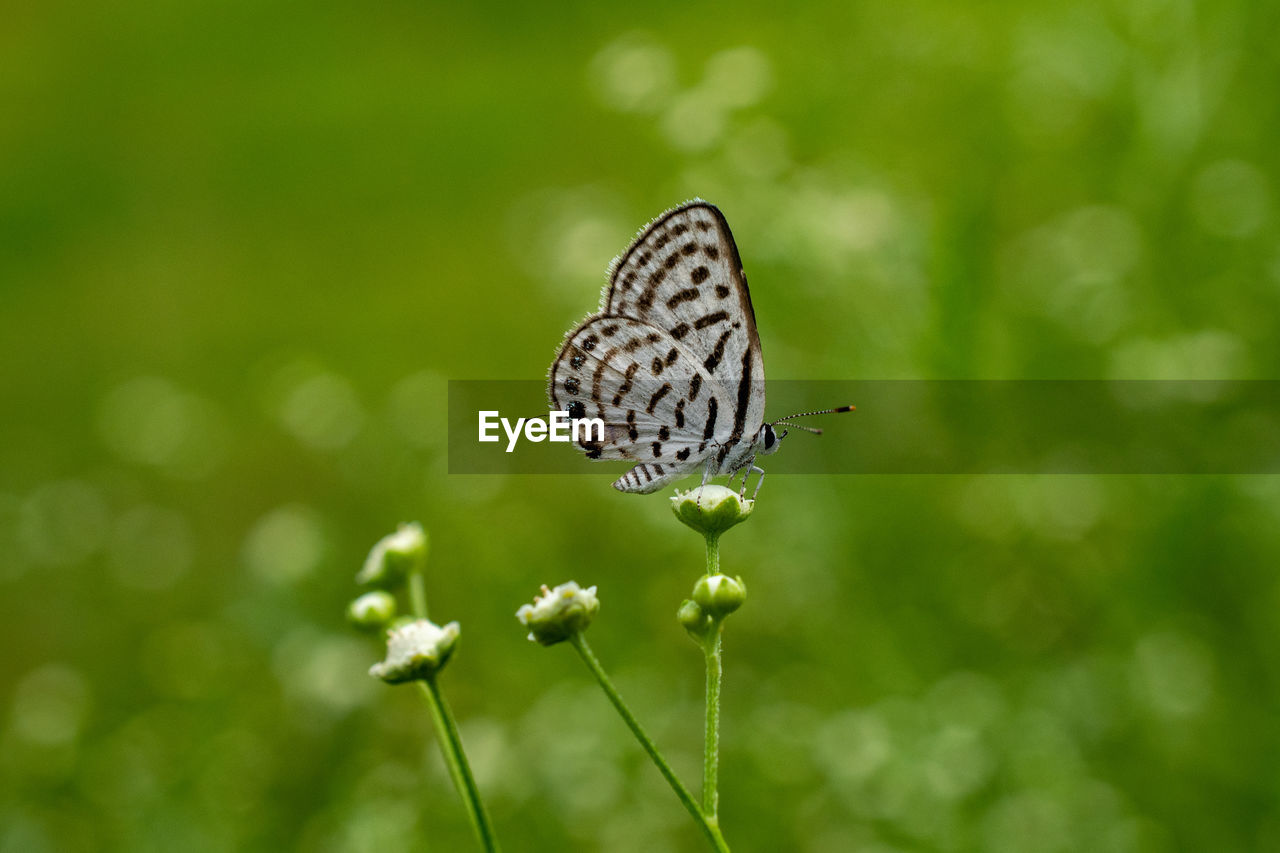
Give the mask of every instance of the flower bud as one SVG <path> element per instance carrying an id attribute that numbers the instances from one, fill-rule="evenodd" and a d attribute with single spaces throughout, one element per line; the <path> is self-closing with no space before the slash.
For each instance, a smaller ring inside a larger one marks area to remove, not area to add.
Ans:
<path id="1" fill-rule="evenodd" d="M 704 641 L 714 629 L 715 622 L 698 603 L 692 600 L 685 600 L 677 612 L 677 619 L 694 640 L 700 642 Z"/>
<path id="2" fill-rule="evenodd" d="M 427 679 L 440 670 L 449 658 L 460 634 L 458 622 L 451 622 L 442 627 L 422 618 L 388 630 L 388 646 L 385 660 L 370 667 L 370 674 L 391 684 Z"/>
<path id="3" fill-rule="evenodd" d="M 562 641 L 588 627 L 599 607 L 595 586 L 583 589 L 573 580 L 551 589 L 542 586 L 540 595 L 535 598 L 532 604 L 521 605 L 516 614 L 519 621 L 530 629 L 528 639 L 544 645 L 551 645 Z"/>
<path id="4" fill-rule="evenodd" d="M 396 617 L 396 602 L 394 596 L 382 590 L 376 590 L 364 594 L 351 601 L 347 609 L 347 618 L 352 625 L 363 630 L 377 630 L 385 628 Z"/>
<path id="5" fill-rule="evenodd" d="M 684 493 L 677 493 L 672 499 L 672 509 L 678 519 L 688 526 L 709 537 L 717 537 L 725 531 L 746 519 L 753 510 L 755 501 L 741 498 L 735 491 L 720 485 L 705 485 Z"/>
<path id="6" fill-rule="evenodd" d="M 693 591 L 693 599 L 699 607 L 713 619 L 719 620 L 741 607 L 746 597 L 746 587 L 741 578 L 733 578 L 719 573 L 711 575 L 705 575 L 696 582 Z"/>
<path id="7" fill-rule="evenodd" d="M 413 522 L 400 525 L 397 531 L 384 537 L 373 547 L 356 579 L 358 583 L 386 588 L 398 587 L 410 573 L 421 571 L 425 565 L 428 549 L 427 535 L 419 523 Z"/>

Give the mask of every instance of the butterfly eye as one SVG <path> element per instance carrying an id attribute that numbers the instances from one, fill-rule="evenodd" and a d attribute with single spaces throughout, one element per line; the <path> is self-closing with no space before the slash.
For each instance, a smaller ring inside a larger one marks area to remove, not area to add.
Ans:
<path id="1" fill-rule="evenodd" d="M 765 425 L 764 445 L 765 451 L 772 449 L 777 440 L 775 433 L 771 425 Z"/>

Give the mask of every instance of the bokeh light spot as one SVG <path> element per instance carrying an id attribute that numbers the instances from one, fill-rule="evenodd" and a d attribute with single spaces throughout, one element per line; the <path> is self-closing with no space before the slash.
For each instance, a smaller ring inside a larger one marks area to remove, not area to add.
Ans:
<path id="1" fill-rule="evenodd" d="M 90 702 L 90 690 L 86 679 L 75 669 L 63 664 L 47 664 L 23 676 L 14 690 L 10 712 L 10 730 L 16 736 L 32 744 L 43 746 L 56 746 L 74 741 L 82 730 L 88 717 Z"/>
<path id="2" fill-rule="evenodd" d="M 434 372 L 422 371 L 405 377 L 395 384 L 390 392 L 389 405 L 389 416 L 392 424 L 399 434 L 412 446 L 424 449 L 439 448 L 445 440 L 444 425 L 446 420 L 447 394 L 446 380 Z"/>
<path id="3" fill-rule="evenodd" d="M 1133 687 L 1136 695 L 1150 710 L 1162 716 L 1178 718 L 1194 715 L 1203 710 L 1213 694 L 1214 666 L 1210 652 L 1203 644 L 1191 637 L 1177 632 L 1165 631 L 1148 635 L 1140 640 L 1134 654 L 1131 673 Z"/>
<path id="4" fill-rule="evenodd" d="M 333 450 L 346 446 L 361 430 L 365 419 L 364 412 L 354 389 L 346 379 L 333 373 L 321 373 L 304 378 L 285 393 L 278 412 L 281 425 L 301 442 L 317 450 Z"/>
<path id="5" fill-rule="evenodd" d="M 103 400 L 98 413 L 98 426 L 104 442 L 119 455 L 131 461 L 156 467 L 173 476 L 186 479 L 198 479 L 211 473 L 225 456 L 227 442 L 226 429 L 222 417 L 210 402 L 199 396 L 183 390 L 168 380 L 156 377 L 140 377 L 124 383 L 111 390 Z"/>
<path id="6" fill-rule="evenodd" d="M 662 129 L 666 138 L 675 148 L 691 152 L 705 151 L 717 143 L 724 133 L 727 119 L 724 106 L 702 90 L 694 89 L 679 94 L 672 100 L 662 119 Z"/>
<path id="7" fill-rule="evenodd" d="M 701 88 L 715 103 L 731 108 L 742 108 L 756 103 L 769 91 L 773 82 L 773 72 L 768 58 L 758 49 L 746 46 L 721 51 L 708 59 Z"/>
<path id="8" fill-rule="evenodd" d="M 660 108 L 669 97 L 675 86 L 675 61 L 670 51 L 645 34 L 631 33 L 611 42 L 594 57 L 589 66 L 590 79 L 594 89 L 604 103 L 620 111 L 633 112 L 653 112 Z"/>
<path id="9" fill-rule="evenodd" d="M 1033 792 L 1010 794 L 996 802 L 989 810 L 983 823 L 982 849 L 994 853 L 1055 853 L 1073 848 L 1068 816 L 1060 804 L 1045 794 Z"/>
<path id="10" fill-rule="evenodd" d="M 889 727 L 882 718 L 869 711 L 844 711 L 830 718 L 817 732 L 814 743 L 816 761 L 835 780 L 857 783 L 866 780 L 890 760 L 893 746 Z"/>
<path id="11" fill-rule="evenodd" d="M 145 505 L 130 509 L 116 520 L 110 542 L 110 564 L 114 575 L 123 585 L 137 589 L 151 590 L 169 587 L 188 571 L 192 562 L 195 548 L 192 531 L 185 517 L 177 510 Z"/>
<path id="12" fill-rule="evenodd" d="M 1205 231 L 1218 236 L 1237 239 L 1250 237 L 1259 231 L 1268 218 L 1270 205 L 1270 193 L 1266 176 L 1253 164 L 1239 160 L 1222 160 L 1204 167 L 1193 179 L 1190 198 L 1191 212 L 1196 221 Z"/>
<path id="13" fill-rule="evenodd" d="M 25 551 L 34 561 L 53 566 L 66 566 L 79 563 L 98 550 L 105 538 L 108 526 L 108 511 L 105 501 L 97 489 L 82 481 L 68 480 L 45 484 L 34 491 L 23 503 L 18 521 L 18 537 Z"/>
<path id="14" fill-rule="evenodd" d="M 378 682 L 368 675 L 369 666 L 377 660 L 367 644 L 349 636 L 324 633 L 310 627 L 303 627 L 293 631 L 278 643 L 273 654 L 273 664 L 277 677 L 288 695 L 298 702 L 299 709 L 309 713 L 324 712 L 332 716 L 341 716 L 369 701 Z"/>
<path id="15" fill-rule="evenodd" d="M 274 509 L 259 519 L 247 535 L 243 549 L 243 557 L 250 571 L 259 577 L 270 582 L 283 585 L 293 583 L 309 575 L 315 570 L 325 553 L 325 536 L 322 521 L 314 510 L 303 505 L 293 504 Z"/>

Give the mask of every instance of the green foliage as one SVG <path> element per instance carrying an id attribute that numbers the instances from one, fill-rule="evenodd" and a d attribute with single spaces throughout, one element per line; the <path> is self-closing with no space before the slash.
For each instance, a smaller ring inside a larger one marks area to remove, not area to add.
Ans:
<path id="1" fill-rule="evenodd" d="M 7 12 L 0 43 L 0 603 L 6 653 L 0 661 L 0 850 L 468 850 L 474 840 L 413 691 L 387 689 L 366 674 L 382 650 L 346 627 L 344 611 L 368 545 L 405 517 L 431 529 L 431 611 L 461 622 L 468 636 L 440 676 L 498 831 L 513 849 L 699 850 L 703 842 L 574 660 L 534 648 L 510 615 L 539 583 L 570 576 L 601 591 L 590 640 L 681 776 L 698 763 L 703 665 L 671 615 L 704 565 L 697 538 L 676 530 L 666 500 L 613 493 L 613 465 L 590 477 L 449 476 L 445 442 L 446 378 L 540 378 L 569 325 L 593 308 L 606 265 L 649 216 L 695 195 L 722 206 L 742 249 L 771 378 L 1270 378 L 1280 360 L 1280 95 L 1273 6 L 1244 0 L 1198 5 L 1139 0 L 967 6 L 924 0 L 905 4 L 647 4 L 641 33 L 633 8 L 390 4 L 34 4 Z M 788 477 L 787 446 L 771 463 L 752 521 L 724 540 L 722 566 L 752 587 L 727 639 L 720 822 L 750 850 L 1248 850 L 1280 848 L 1276 803 L 1280 486 L 1274 477 Z M 857 440 L 856 415 L 821 437 L 814 446 Z"/>

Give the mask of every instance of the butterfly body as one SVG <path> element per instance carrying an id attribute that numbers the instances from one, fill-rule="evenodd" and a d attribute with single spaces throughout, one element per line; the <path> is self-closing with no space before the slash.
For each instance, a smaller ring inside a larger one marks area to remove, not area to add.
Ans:
<path id="1" fill-rule="evenodd" d="M 756 455 L 775 451 L 779 437 L 764 420 L 764 368 L 752 305 L 738 251 L 724 217 L 714 205 L 695 200 L 666 213 L 646 227 L 612 266 L 600 310 L 569 333 L 549 371 L 549 394 L 553 408 L 567 411 L 572 418 L 599 418 L 605 425 L 603 438 L 578 442 L 589 458 L 630 460 L 637 464 L 612 485 L 623 492 L 650 493 L 701 469 L 704 483 L 712 477 L 751 469 Z"/>

